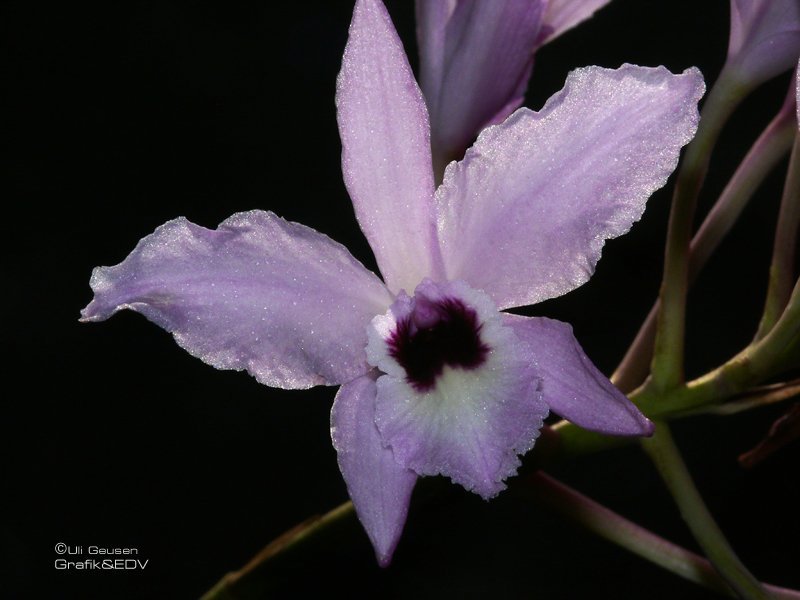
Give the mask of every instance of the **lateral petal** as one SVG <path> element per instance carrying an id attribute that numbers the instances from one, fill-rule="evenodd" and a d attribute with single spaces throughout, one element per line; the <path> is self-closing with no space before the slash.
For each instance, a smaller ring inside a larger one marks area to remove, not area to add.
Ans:
<path id="1" fill-rule="evenodd" d="M 504 323 L 512 328 L 519 340 L 529 362 L 533 364 L 543 380 L 542 387 L 543 398 L 553 412 L 586 429 L 606 434 L 625 436 L 653 434 L 653 425 L 624 394 L 617 389 L 594 365 L 586 355 L 573 334 L 571 326 L 560 321 L 544 318 L 529 318 L 516 315 L 504 314 Z"/>
<path id="2" fill-rule="evenodd" d="M 450 164 L 437 194 L 438 226 L 448 280 L 463 279 L 472 286 L 490 293 L 500 308 L 527 305 L 564 294 L 589 280 L 606 239 L 623 235 L 640 216 L 650 195 L 664 184 L 677 163 L 680 149 L 694 136 L 698 120 L 697 103 L 704 90 L 703 78 L 695 68 L 675 76 L 662 67 L 650 68 L 626 65 L 616 70 L 594 67 L 581 68 L 569 74 L 564 89 L 550 99 L 538 113 L 521 108 L 502 124 L 483 131 L 462 162 Z"/>
<path id="3" fill-rule="evenodd" d="M 194 356 L 219 369 L 246 370 L 263 384 L 285 388 L 306 388 L 316 385 L 330 385 L 348 381 L 368 371 L 365 359 L 366 327 L 373 315 L 384 312 L 392 299 L 382 282 L 351 256 L 347 249 L 321 233 L 300 224 L 288 222 L 269 212 L 251 211 L 233 215 L 213 231 L 179 218 L 165 224 L 139 242 L 133 251 L 119 266 L 95 268 L 90 283 L 96 297 L 82 312 L 82 321 L 103 321 L 122 308 L 135 310 L 173 334 L 178 344 Z"/>
<path id="4" fill-rule="evenodd" d="M 372 543 L 380 566 L 388 566 L 401 535 L 406 519 L 411 496 L 417 477 L 412 471 L 398 465 L 391 450 L 383 446 L 375 423 L 376 373 L 372 372 L 345 384 L 338 390 L 331 413 L 331 434 L 339 465 L 358 516 Z"/>
<path id="5" fill-rule="evenodd" d="M 413 289 L 425 276 L 441 277 L 441 264 L 433 214 L 434 183 L 431 162 L 428 115 L 424 100 L 409 65 L 401 42 L 382 3 L 378 0 L 357 0 L 337 85 L 336 101 L 339 127 L 343 150 L 342 166 L 345 183 L 350 194 L 358 221 L 370 244 L 389 288 L 394 292 Z"/>

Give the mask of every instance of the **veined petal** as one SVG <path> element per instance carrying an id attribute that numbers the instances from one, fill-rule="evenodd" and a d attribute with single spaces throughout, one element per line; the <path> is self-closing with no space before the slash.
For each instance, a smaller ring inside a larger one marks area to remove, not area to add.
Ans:
<path id="1" fill-rule="evenodd" d="M 728 54 L 728 64 L 742 77 L 756 84 L 771 78 L 793 67 L 800 55 L 800 0 L 731 0 L 731 27 Z"/>
<path id="2" fill-rule="evenodd" d="M 140 241 L 132 253 L 118 266 L 95 268 L 90 284 L 96 296 L 82 312 L 83 321 L 102 321 L 121 309 L 133 309 L 173 334 L 180 347 L 218 369 L 245 369 L 263 384 L 285 388 L 302 388 L 348 381 L 368 371 L 365 361 L 366 327 L 373 315 L 384 312 L 392 298 L 380 280 L 351 256 L 347 249 L 317 231 L 261 210 L 235 214 L 213 231 L 180 218 L 170 221 Z"/>
<path id="3" fill-rule="evenodd" d="M 648 68 L 626 65 L 616 70 L 588 67 L 571 72 L 563 90 L 551 98 L 539 113 L 521 108 L 502 124 L 485 130 L 461 163 L 450 163 L 437 193 L 438 225 L 448 280 L 460 279 L 491 294 L 500 308 L 525 305 L 562 295 L 584 283 L 592 274 L 605 240 L 624 234 L 641 215 L 648 197 L 664 184 L 677 163 L 681 147 L 693 137 L 698 121 L 697 102 L 704 90 L 703 78 L 695 68 L 675 76 L 664 68 Z"/>
<path id="4" fill-rule="evenodd" d="M 421 475 L 444 475 L 487 499 L 505 488 L 504 479 L 514 474 L 520 463 L 518 455 L 532 448 L 548 410 L 541 398 L 540 381 L 534 366 L 527 360 L 512 329 L 503 325 L 500 315 L 489 297 L 459 282 L 436 284 L 428 280 L 417 287 L 413 299 L 401 298 L 388 313 L 373 320 L 368 351 L 369 361 L 385 372 L 377 381 L 376 422 L 384 444 L 390 447 L 397 462 Z M 440 364 L 433 373 L 416 371 L 419 364 L 406 352 L 397 352 L 402 346 Z M 405 326 L 413 325 L 426 346 L 415 346 L 413 332 L 403 344 L 397 337 L 410 335 Z M 464 335 L 464 325 L 479 336 L 471 349 L 469 337 Z"/>
<path id="5" fill-rule="evenodd" d="M 500 122 L 522 104 L 532 66 L 534 46 L 539 34 L 544 7 L 544 0 L 506 0 L 486 2 L 470 0 L 462 0 L 454 4 L 440 0 L 417 0 L 417 16 L 423 19 L 430 18 L 430 23 L 422 22 L 418 28 L 420 53 L 422 89 L 431 114 L 431 130 L 434 165 L 441 170 L 451 160 L 460 159 L 481 128 L 492 122 Z"/>
<path id="6" fill-rule="evenodd" d="M 653 424 L 595 367 L 573 335 L 571 325 L 546 318 L 529 318 L 505 313 L 503 322 L 512 328 L 520 342 L 528 359 L 535 367 L 543 379 L 542 388 L 543 398 L 553 412 L 586 429 L 612 435 L 650 435 L 653 431 Z"/>
<path id="7" fill-rule="evenodd" d="M 608 4 L 611 0 L 548 0 L 538 45 L 543 45 L 551 41 L 565 32 L 591 17 L 594 13 Z"/>
<path id="8" fill-rule="evenodd" d="M 441 263 L 433 215 L 434 182 L 431 161 L 428 115 L 423 98 L 409 65 L 401 42 L 382 3 L 378 0 L 357 0 L 337 85 L 336 103 L 343 150 L 342 161 L 344 180 L 352 200 L 357 218 L 375 254 L 379 266 L 390 289 L 395 292 L 401 289 L 411 290 L 426 276 L 441 277 Z"/>
<path id="9" fill-rule="evenodd" d="M 339 465 L 358 516 L 372 543 L 379 563 L 384 567 L 389 564 L 404 527 L 411 495 L 417 476 L 411 471 L 397 464 L 391 450 L 383 446 L 375 421 L 376 378 L 378 373 L 373 372 L 345 384 L 338 390 L 331 413 L 331 434 Z"/>

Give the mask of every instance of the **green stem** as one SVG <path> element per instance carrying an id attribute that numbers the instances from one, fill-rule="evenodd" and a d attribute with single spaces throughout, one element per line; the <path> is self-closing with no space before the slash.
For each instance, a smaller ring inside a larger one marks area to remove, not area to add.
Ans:
<path id="1" fill-rule="evenodd" d="M 797 126 L 794 108 L 794 90 L 791 90 L 791 96 L 768 126 L 752 146 L 691 241 L 689 255 L 689 285 L 694 281 L 708 260 L 735 223 L 761 183 L 791 148 Z M 659 304 L 658 300 L 651 309 L 647 317 L 611 379 L 623 392 L 630 392 L 642 383 L 648 375 L 653 352 Z"/>
<path id="2" fill-rule="evenodd" d="M 597 535 L 683 578 L 731 597 L 733 592 L 708 560 L 665 539 L 631 521 L 544 473 L 538 472 L 532 476 L 533 485 L 531 491 L 536 499 L 551 509 Z M 764 584 L 765 588 L 777 599 L 800 600 L 800 591 Z"/>
<path id="3" fill-rule="evenodd" d="M 723 404 L 705 407 L 692 411 L 682 413 L 682 416 L 701 414 L 708 414 L 726 416 L 761 407 L 786 401 L 800 395 L 800 380 L 797 380 L 755 388 L 744 394 L 738 396 L 734 399 Z"/>
<path id="4" fill-rule="evenodd" d="M 762 339 L 750 345 L 718 368 L 684 385 L 664 391 L 645 385 L 629 394 L 629 398 L 650 418 L 665 420 L 686 416 L 708 407 L 719 405 L 732 398 L 751 392 L 753 387 L 786 370 L 796 367 L 800 350 L 800 282 L 798 282 L 781 317 L 771 331 Z M 583 430 L 565 420 L 552 425 L 552 430 L 558 434 L 559 445 L 557 455 L 561 458 L 591 453 L 628 442 L 629 438 L 613 438 Z"/>
<path id="5" fill-rule="evenodd" d="M 664 396 L 660 396 L 654 391 L 647 388 L 637 390 L 636 399 L 639 406 L 651 417 L 673 417 L 707 405 L 717 404 L 742 393 L 785 370 L 796 366 L 800 347 L 800 282 L 798 282 L 780 319 L 765 337 L 749 346 L 717 369 Z"/>
<path id="6" fill-rule="evenodd" d="M 212 589 L 202 596 L 201 600 L 254 600 L 266 597 L 268 593 L 263 584 L 264 577 L 276 557 L 290 551 L 297 550 L 307 543 L 311 543 L 322 535 L 329 533 L 333 526 L 343 524 L 348 518 L 354 520 L 354 512 L 352 502 L 347 501 L 322 516 L 313 517 L 296 526 L 268 544 L 246 565 L 240 570 L 226 574 Z"/>
<path id="7" fill-rule="evenodd" d="M 721 593 L 731 595 L 731 591 L 708 560 L 658 536 L 543 473 L 532 475 L 534 485 L 529 490 L 541 502 L 590 531 L 683 578 Z M 267 546 L 240 570 L 227 575 L 203 596 L 203 600 L 243 600 L 263 596 L 259 580 L 269 568 L 273 559 L 284 552 L 301 549 L 304 544 L 312 543 L 329 528 L 337 523 L 353 518 L 352 503 L 346 502 L 324 516 L 301 523 Z M 800 592 L 768 584 L 764 587 L 778 600 L 800 600 Z"/>
<path id="8" fill-rule="evenodd" d="M 688 255 L 697 198 L 708 168 L 711 151 L 725 123 L 748 90 L 724 70 L 713 87 L 705 103 L 697 133 L 693 141 L 688 145 L 677 177 L 668 227 L 663 274 L 652 368 L 653 385 L 662 390 L 678 387 L 683 381 L 686 297 L 688 284 Z"/>
<path id="9" fill-rule="evenodd" d="M 776 323 L 788 302 L 792 289 L 794 278 L 794 261 L 797 244 L 798 227 L 800 223 L 800 135 L 796 135 L 781 203 L 775 236 L 768 288 L 764 311 L 755 340 L 763 338 Z"/>
<path id="10" fill-rule="evenodd" d="M 739 596 L 747 600 L 764 600 L 771 597 L 737 557 L 708 510 L 694 483 L 672 438 L 667 424 L 662 422 L 657 425 L 656 432 L 652 438 L 642 441 L 643 447 L 652 460 L 676 502 L 684 520 L 705 553 L 723 578 Z"/>
<path id="11" fill-rule="evenodd" d="M 772 424 L 765 438 L 749 451 L 739 456 L 738 463 L 745 468 L 752 468 L 772 454 L 800 438 L 800 403 L 796 403 L 782 416 Z"/>

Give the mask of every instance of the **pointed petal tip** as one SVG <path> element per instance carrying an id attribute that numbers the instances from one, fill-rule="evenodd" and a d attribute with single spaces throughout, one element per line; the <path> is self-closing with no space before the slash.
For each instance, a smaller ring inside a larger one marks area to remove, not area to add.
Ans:
<path id="1" fill-rule="evenodd" d="M 655 431 L 655 424 L 641 413 L 631 415 L 632 419 L 627 423 L 620 426 L 619 429 L 611 434 L 618 437 L 651 437 Z"/>
<path id="2" fill-rule="evenodd" d="M 391 450 L 384 446 L 374 421 L 377 372 L 373 372 L 343 384 L 337 394 L 331 412 L 331 434 L 333 445 L 337 452 L 337 460 L 358 518 L 365 530 L 373 547 L 378 564 L 384 568 L 389 565 L 403 531 L 411 496 L 417 477 L 415 473 L 398 465 L 395 461 Z"/>
<path id="3" fill-rule="evenodd" d="M 114 267 L 102 266 L 98 266 L 93 269 L 91 274 L 89 283 L 93 296 L 89 304 L 80 311 L 79 322 L 101 322 L 108 319 L 120 310 L 131 308 L 131 304 L 127 303 L 121 303 L 117 304 L 109 301 L 109 294 L 113 291 L 115 283 L 113 275 Z"/>
<path id="4" fill-rule="evenodd" d="M 96 322 L 103 320 L 96 315 L 93 309 L 94 302 L 93 300 L 90 304 L 80 311 L 80 316 L 78 321 L 82 323 Z"/>
<path id="5" fill-rule="evenodd" d="M 514 330 L 520 341 L 527 350 L 530 362 L 536 365 L 543 380 L 544 400 L 549 404 L 551 411 L 580 427 L 606 435 L 628 437 L 653 435 L 654 424 L 615 386 L 595 367 L 574 336 L 571 325 L 542 317 L 523 317 L 507 314 L 503 318 Z"/>
<path id="6" fill-rule="evenodd" d="M 79 322 L 83 323 L 96 322 L 101 322 L 106 320 L 116 312 L 115 307 L 112 307 L 109 311 L 109 307 L 104 306 L 100 301 L 96 294 L 89 304 L 80 311 L 80 315 Z"/>
<path id="7" fill-rule="evenodd" d="M 392 565 L 395 552 L 402 536 L 403 526 L 391 536 L 376 534 L 379 532 L 367 530 L 369 540 L 372 546 L 378 564 L 380 568 L 385 569 Z M 363 526 L 367 529 L 367 525 L 362 521 Z"/>
<path id="8" fill-rule="evenodd" d="M 683 78 L 689 80 L 691 85 L 690 92 L 687 96 L 687 103 L 693 103 L 696 114 L 694 118 L 695 122 L 695 127 L 691 137 L 693 137 L 700 119 L 699 110 L 697 103 L 705 96 L 707 89 L 704 76 L 700 69 L 694 66 L 686 69 L 675 77 Z"/>
<path id="9" fill-rule="evenodd" d="M 353 11 L 353 15 L 351 21 L 351 28 L 362 25 L 362 21 L 367 19 L 386 16 L 388 19 L 388 12 L 385 6 L 381 0 L 356 0 Z"/>
<path id="10" fill-rule="evenodd" d="M 382 569 L 386 569 L 390 566 L 392 561 L 395 548 L 393 547 L 382 551 L 375 548 L 375 554 L 378 564 Z"/>
<path id="11" fill-rule="evenodd" d="M 467 490 L 479 495 L 483 500 L 487 502 L 495 498 L 503 491 L 507 489 L 506 479 L 516 476 L 519 465 L 511 472 L 505 475 L 505 479 L 497 481 L 488 482 L 482 486 Z"/>

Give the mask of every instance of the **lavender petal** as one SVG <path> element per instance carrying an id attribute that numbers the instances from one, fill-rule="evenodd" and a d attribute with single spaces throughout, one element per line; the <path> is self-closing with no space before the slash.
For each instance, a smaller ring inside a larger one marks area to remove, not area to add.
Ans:
<path id="1" fill-rule="evenodd" d="M 388 565 L 401 535 L 406 519 L 411 496 L 417 477 L 413 472 L 397 464 L 391 450 L 383 446 L 375 423 L 376 373 L 370 373 L 343 385 L 336 396 L 331 414 L 331 433 L 333 444 L 337 452 L 338 462 L 357 514 L 371 541 L 379 563 L 383 566 Z"/>
<path id="2" fill-rule="evenodd" d="M 383 4 L 378 0 L 357 0 L 341 70 L 338 78 L 336 99 L 339 128 L 343 146 L 342 167 L 346 185 L 351 197 L 358 221 L 370 244 L 389 288 L 394 292 L 413 289 L 424 276 L 441 276 L 441 262 L 433 217 L 433 199 L 434 188 L 427 109 L 399 39 Z"/>
<path id="3" fill-rule="evenodd" d="M 180 347 L 218 369 L 245 369 L 265 385 L 286 388 L 305 388 L 321 384 L 336 384 L 350 380 L 368 371 L 365 361 L 366 327 L 373 315 L 385 312 L 392 298 L 380 280 L 354 259 L 344 247 L 312 229 L 261 210 L 235 214 L 212 231 L 181 218 L 170 221 L 140 241 L 132 253 L 118 266 L 95 268 L 90 282 L 96 297 L 82 312 L 83 321 L 103 321 L 122 308 L 136 311 L 173 334 Z"/>
<path id="4" fill-rule="evenodd" d="M 533 364 L 543 380 L 542 391 L 544 400 L 553 412 L 586 429 L 610 435 L 651 435 L 654 425 L 591 362 L 573 335 L 571 325 L 546 318 L 531 318 L 506 314 L 503 321 L 513 329 L 525 351 L 528 360 Z"/>
<path id="5" fill-rule="evenodd" d="M 502 124 L 484 130 L 461 163 L 451 163 L 437 192 L 438 223 L 447 279 L 463 279 L 472 286 L 490 292 L 500 308 L 527 305 L 564 294 L 589 280 L 606 239 L 622 235 L 640 218 L 650 194 L 663 185 L 676 165 L 681 147 L 693 137 L 698 121 L 697 102 L 704 90 L 702 77 L 695 68 L 675 76 L 664 68 L 647 68 L 627 65 L 615 70 L 591 66 L 571 72 L 563 90 L 551 98 L 538 113 L 521 108 Z"/>

